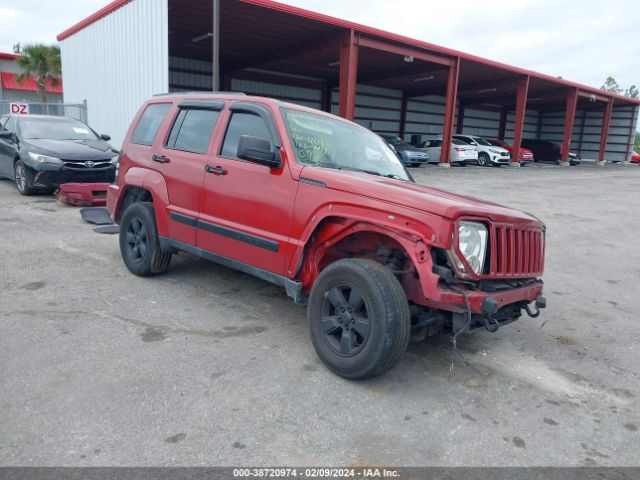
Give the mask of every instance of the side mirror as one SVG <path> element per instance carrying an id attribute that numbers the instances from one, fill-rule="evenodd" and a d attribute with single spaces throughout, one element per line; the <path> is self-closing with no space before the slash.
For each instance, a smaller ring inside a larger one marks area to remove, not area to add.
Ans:
<path id="1" fill-rule="evenodd" d="M 99 137 L 103 140 L 107 142 L 111 140 L 111 137 L 110 136 L 106 134 L 103 134 Z"/>
<path id="2" fill-rule="evenodd" d="M 237 157 L 240 159 L 267 166 L 273 169 L 277 169 L 280 168 L 282 163 L 280 158 L 276 154 L 275 148 L 269 140 L 251 136 L 245 135 L 240 137 L 238 148 Z"/>
<path id="3" fill-rule="evenodd" d="M 4 131 L 0 131 L 0 139 L 8 141 L 15 143 L 15 133 L 7 130 L 2 130 Z"/>

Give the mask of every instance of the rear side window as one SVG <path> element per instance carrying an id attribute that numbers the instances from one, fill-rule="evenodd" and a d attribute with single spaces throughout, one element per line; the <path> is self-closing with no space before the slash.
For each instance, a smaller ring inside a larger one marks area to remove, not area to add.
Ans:
<path id="1" fill-rule="evenodd" d="M 134 131 L 131 142 L 135 144 L 151 146 L 153 143 L 156 135 L 164 118 L 172 104 L 164 103 L 162 104 L 152 104 L 147 107 Z"/>
<path id="2" fill-rule="evenodd" d="M 169 148 L 193 153 L 204 154 L 208 149 L 211 137 L 216 123 L 219 117 L 220 112 L 216 110 L 200 109 L 181 109 L 175 120 L 168 138 L 166 146 Z"/>
<path id="3" fill-rule="evenodd" d="M 259 116 L 254 114 L 242 112 L 235 112 L 230 119 L 223 145 L 221 154 L 225 157 L 229 157 L 233 158 L 237 157 L 237 153 L 240 137 L 246 135 L 256 137 L 267 140 L 272 140 L 271 134 L 264 120 Z"/>

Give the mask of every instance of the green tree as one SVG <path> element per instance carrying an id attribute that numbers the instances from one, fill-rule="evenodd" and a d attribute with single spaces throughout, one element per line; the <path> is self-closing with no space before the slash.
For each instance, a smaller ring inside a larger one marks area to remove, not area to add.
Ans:
<path id="1" fill-rule="evenodd" d="M 61 62 L 60 49 L 58 45 L 31 44 L 22 47 L 20 55 L 17 60 L 18 64 L 22 69 L 22 73 L 18 75 L 16 79 L 20 83 L 24 82 L 28 77 L 35 77 L 37 84 L 37 92 L 39 97 L 42 102 L 46 102 L 46 83 L 48 79 L 54 87 L 59 83 L 61 71 Z"/>
<path id="2" fill-rule="evenodd" d="M 636 86 L 634 84 L 627 89 L 626 88 L 624 95 L 628 97 L 634 98 L 636 99 L 640 97 L 640 92 Z"/>
<path id="3" fill-rule="evenodd" d="M 618 83 L 613 77 L 609 76 L 605 81 L 601 88 L 601 90 L 602 90 L 618 94 L 622 93 L 622 89 Z"/>
<path id="4" fill-rule="evenodd" d="M 635 139 L 634 147 L 634 151 L 639 152 L 640 152 L 640 132 L 636 132 Z"/>

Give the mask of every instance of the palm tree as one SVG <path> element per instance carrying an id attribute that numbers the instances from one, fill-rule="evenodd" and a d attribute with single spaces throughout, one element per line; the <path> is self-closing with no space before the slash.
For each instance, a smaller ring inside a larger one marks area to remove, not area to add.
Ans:
<path id="1" fill-rule="evenodd" d="M 54 87 L 59 83 L 61 71 L 60 48 L 56 45 L 49 46 L 42 44 L 31 44 L 25 46 L 21 51 L 17 60 L 18 64 L 22 69 L 22 73 L 16 77 L 19 84 L 30 77 L 35 77 L 37 84 L 37 93 L 42 103 L 46 102 L 46 84 L 48 79 Z"/>

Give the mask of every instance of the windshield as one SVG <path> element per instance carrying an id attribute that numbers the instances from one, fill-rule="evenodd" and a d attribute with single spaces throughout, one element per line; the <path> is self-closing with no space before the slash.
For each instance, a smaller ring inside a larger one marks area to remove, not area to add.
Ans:
<path id="1" fill-rule="evenodd" d="M 20 128 L 22 133 L 22 137 L 26 139 L 74 140 L 95 140 L 99 138 L 90 128 L 81 122 L 69 119 L 57 119 L 31 117 L 27 118 L 22 118 L 20 122 Z"/>
<path id="2" fill-rule="evenodd" d="M 396 155 L 379 136 L 368 130 L 341 120 L 292 109 L 282 108 L 283 116 L 288 132 L 293 144 L 296 158 L 301 164 L 344 170 L 362 171 L 371 174 L 410 181 L 409 175 Z"/>
<path id="3" fill-rule="evenodd" d="M 485 146 L 494 146 L 490 142 L 482 138 L 478 137 L 473 137 L 473 140 L 480 145 Z"/>

